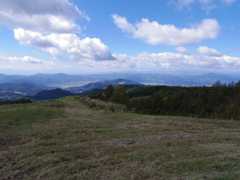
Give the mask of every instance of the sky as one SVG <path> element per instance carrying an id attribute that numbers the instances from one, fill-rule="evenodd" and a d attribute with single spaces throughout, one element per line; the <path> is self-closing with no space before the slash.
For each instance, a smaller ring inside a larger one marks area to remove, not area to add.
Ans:
<path id="1" fill-rule="evenodd" d="M 87 74 L 125 72 L 130 72 L 174 74 L 183 74 L 206 73 L 212 72 L 217 73 L 239 73 L 240 65 L 240 0 L 127 0 L 20 0 L 0 0 L 0 73 L 7 74 L 63 73 L 70 74 Z"/>

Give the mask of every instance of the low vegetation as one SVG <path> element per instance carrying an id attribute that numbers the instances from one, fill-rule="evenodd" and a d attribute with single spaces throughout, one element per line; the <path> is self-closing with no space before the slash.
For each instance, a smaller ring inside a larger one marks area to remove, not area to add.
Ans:
<path id="1" fill-rule="evenodd" d="M 206 179 L 211 180 L 240 179 L 240 122 L 231 120 L 215 120 L 186 117 L 142 115 L 123 110 L 123 106 L 114 106 L 115 112 L 106 108 L 110 104 L 102 104 L 103 108 L 99 108 L 100 103 L 88 101 L 79 97 L 67 97 L 54 102 L 5 105 L 0 106 L 0 179 L 104 179 L 130 179 L 134 180 L 145 179 Z M 91 106 L 92 102 L 96 104 Z"/>
<path id="2" fill-rule="evenodd" d="M 32 101 L 30 99 L 26 98 L 21 98 L 23 99 L 11 100 L 6 100 L 0 101 L 0 105 L 13 104 L 21 104 L 28 103 L 32 103 Z"/>

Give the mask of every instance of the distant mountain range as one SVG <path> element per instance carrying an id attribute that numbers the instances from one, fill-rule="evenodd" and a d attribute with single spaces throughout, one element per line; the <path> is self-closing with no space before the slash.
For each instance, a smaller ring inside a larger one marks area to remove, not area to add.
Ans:
<path id="1" fill-rule="evenodd" d="M 65 90 L 67 90 L 73 93 L 77 93 L 77 94 L 96 89 L 103 89 L 107 86 L 111 84 L 112 85 L 115 87 L 115 86 L 122 85 L 132 85 L 130 84 L 139 85 L 143 85 L 143 84 L 136 82 L 128 80 L 122 79 L 119 79 L 115 80 L 110 80 L 94 82 L 88 84 L 80 87 L 73 87 L 65 88 Z"/>
<path id="2" fill-rule="evenodd" d="M 126 79 L 130 81 L 138 82 L 144 84 L 156 84 L 178 86 L 207 86 L 211 85 L 218 80 L 220 80 L 223 82 L 229 83 L 232 81 L 236 81 L 240 80 L 240 75 L 219 74 L 211 73 L 204 74 L 198 75 L 178 75 L 168 74 L 146 73 L 123 73 L 101 74 L 77 75 L 71 75 L 60 73 L 56 74 L 38 74 L 26 76 L 27 75 L 8 75 L 0 74 L 0 84 L 5 83 L 33 82 L 46 85 L 47 86 L 63 88 L 81 86 L 85 85 L 92 82 L 103 81 L 110 81 L 116 79 Z"/>
<path id="3" fill-rule="evenodd" d="M 222 83 L 229 83 L 233 81 L 238 82 L 240 79 L 240 75 L 235 75 L 219 74 L 211 73 L 199 75 L 172 75 L 168 74 L 146 73 L 123 73 L 101 74 L 79 75 L 71 75 L 59 73 L 57 74 L 38 74 L 26 76 L 27 75 L 8 75 L 0 74 L 0 100 L 13 99 L 18 99 L 27 96 L 33 96 L 43 90 L 50 90 L 60 88 L 71 93 L 76 94 L 84 93 L 94 91 L 94 89 L 102 89 L 111 84 L 114 86 L 132 84 L 139 85 L 143 84 L 148 85 L 159 85 L 182 86 L 209 86 L 213 84 L 219 79 Z"/>
<path id="4" fill-rule="evenodd" d="M 17 83 L 4 83 L 0 84 L 0 100 L 2 100 L 19 99 L 24 97 L 28 97 L 35 100 L 56 99 L 61 97 L 75 95 L 87 94 L 91 94 L 95 92 L 99 93 L 102 88 L 103 92 L 105 87 L 111 84 L 114 86 L 123 85 L 142 85 L 139 83 L 122 79 L 117 79 L 117 80 L 93 82 L 83 86 L 77 87 L 71 87 L 63 89 L 57 88 L 57 89 L 43 84 L 27 81 L 19 80 L 15 82 Z"/>

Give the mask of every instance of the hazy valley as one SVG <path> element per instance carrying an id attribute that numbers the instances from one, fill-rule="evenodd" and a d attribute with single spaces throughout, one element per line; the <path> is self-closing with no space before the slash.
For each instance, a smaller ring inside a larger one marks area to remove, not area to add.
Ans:
<path id="1" fill-rule="evenodd" d="M 124 73 L 102 74 L 76 75 L 58 74 L 38 74 L 26 76 L 22 75 L 8 75 L 0 74 L 0 100 L 14 99 L 18 99 L 27 96 L 33 96 L 43 90 L 50 90 L 58 88 L 68 91 L 75 94 L 78 94 L 95 89 L 101 89 L 105 88 L 108 84 L 113 84 L 114 86 L 119 85 L 135 84 L 140 85 L 140 84 L 147 85 L 158 85 L 181 86 L 211 86 L 215 81 L 220 80 L 224 83 L 229 83 L 233 81 L 239 81 L 239 75 L 210 74 L 194 75 L 177 75 L 161 74 L 133 73 Z"/>

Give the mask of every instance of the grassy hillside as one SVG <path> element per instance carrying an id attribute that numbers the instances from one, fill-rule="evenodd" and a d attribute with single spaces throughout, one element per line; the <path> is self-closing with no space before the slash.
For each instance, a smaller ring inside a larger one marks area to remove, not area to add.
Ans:
<path id="1" fill-rule="evenodd" d="M 116 108 L 114 112 L 95 104 L 92 108 L 79 101 L 70 101 L 68 102 L 58 102 L 38 103 L 19 105 L 6 105 L 0 107 L 0 179 L 104 179 L 185 179 L 240 179 L 240 121 L 229 121 L 166 116 L 156 116 L 140 115 L 128 112 L 120 111 Z"/>

